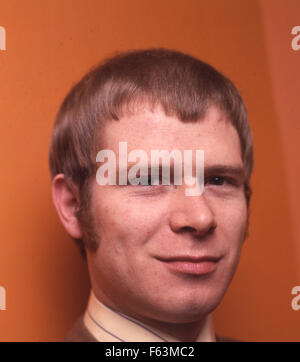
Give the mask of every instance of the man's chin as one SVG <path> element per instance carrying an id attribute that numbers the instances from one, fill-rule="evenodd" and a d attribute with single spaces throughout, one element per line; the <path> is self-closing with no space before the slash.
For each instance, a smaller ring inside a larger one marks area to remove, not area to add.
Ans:
<path id="1" fill-rule="evenodd" d="M 190 323 L 200 321 L 207 317 L 211 313 L 213 312 L 220 302 L 222 298 L 213 298 L 212 300 L 202 301 L 191 300 L 189 301 L 185 300 L 185 302 L 181 301 L 177 303 L 170 303 L 167 305 L 160 305 L 156 310 L 152 309 L 152 318 L 158 321 L 175 324 L 178 323 Z"/>

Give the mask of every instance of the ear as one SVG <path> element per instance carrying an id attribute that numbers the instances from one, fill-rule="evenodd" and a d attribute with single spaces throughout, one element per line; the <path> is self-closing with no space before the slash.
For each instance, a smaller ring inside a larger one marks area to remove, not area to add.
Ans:
<path id="1" fill-rule="evenodd" d="M 52 198 L 60 219 L 66 230 L 72 238 L 77 239 L 82 239 L 82 234 L 77 216 L 77 212 L 79 205 L 78 197 L 75 193 L 75 191 L 70 188 L 65 179 L 64 174 L 59 174 L 54 177 L 52 184 Z"/>

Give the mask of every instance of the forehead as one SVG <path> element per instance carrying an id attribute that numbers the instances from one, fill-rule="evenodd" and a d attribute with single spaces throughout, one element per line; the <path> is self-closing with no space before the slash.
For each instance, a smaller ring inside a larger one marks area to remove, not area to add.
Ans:
<path id="1" fill-rule="evenodd" d="M 162 109 L 158 107 L 152 111 L 148 107 L 140 108 L 133 114 L 129 114 L 121 117 L 119 121 L 111 121 L 106 124 L 102 133 L 101 142 L 101 149 L 109 149 L 114 151 L 118 156 L 119 142 L 127 142 L 127 146 L 128 152 L 135 149 L 140 149 L 145 151 L 150 154 L 151 150 L 167 150 L 170 152 L 175 149 L 182 151 L 187 150 L 204 150 L 205 158 L 206 162 L 214 162 L 228 164 L 234 163 L 242 165 L 241 150 L 239 137 L 237 131 L 230 122 L 226 120 L 221 112 L 216 107 L 211 106 L 202 120 L 195 122 L 183 122 L 173 116 L 166 116 Z"/>

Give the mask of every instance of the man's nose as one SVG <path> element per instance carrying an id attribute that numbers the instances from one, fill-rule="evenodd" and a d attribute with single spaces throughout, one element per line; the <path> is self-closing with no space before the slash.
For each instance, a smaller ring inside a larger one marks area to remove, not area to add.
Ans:
<path id="1" fill-rule="evenodd" d="M 203 237 L 214 230 L 217 225 L 216 218 L 211 207 L 206 199 L 204 194 L 197 196 L 186 196 L 184 193 L 177 197 L 179 198 L 175 197 L 176 201 L 174 199 L 173 210 L 171 213 L 169 221 L 172 231 L 178 233 L 188 232 L 192 234 L 197 237 Z"/>

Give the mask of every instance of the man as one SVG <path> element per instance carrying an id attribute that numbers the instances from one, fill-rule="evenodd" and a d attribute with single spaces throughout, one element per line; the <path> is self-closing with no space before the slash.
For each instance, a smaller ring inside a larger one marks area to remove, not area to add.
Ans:
<path id="1" fill-rule="evenodd" d="M 216 341 L 210 314 L 220 302 L 235 272 L 247 230 L 250 193 L 249 182 L 253 163 L 252 140 L 245 106 L 235 86 L 226 78 L 210 66 L 188 55 L 164 49 L 150 49 L 124 53 L 107 60 L 87 74 L 67 95 L 57 115 L 50 152 L 53 200 L 60 218 L 66 230 L 77 242 L 87 261 L 92 288 L 90 300 L 84 316 L 79 319 L 66 339 L 70 341 Z M 186 179 L 181 183 L 176 183 L 175 176 L 178 158 L 169 157 L 171 172 L 170 182 L 162 182 L 163 166 L 161 159 L 159 166 L 159 182 L 152 180 L 152 155 L 155 150 L 166 150 L 169 154 L 191 155 L 201 151 L 204 155 L 204 177 L 202 185 L 194 176 L 198 171 L 195 159 L 179 158 L 183 171 L 189 168 L 184 162 L 191 161 L 192 177 L 201 192 L 189 194 L 188 190 L 195 186 Z M 129 157 L 124 161 L 120 146 L 126 144 L 128 155 L 134 152 L 139 157 Z M 115 155 L 111 164 L 116 170 L 99 171 L 108 161 L 110 155 Z M 139 159 L 147 173 L 142 175 L 143 167 L 129 168 Z M 133 174 L 137 180 L 151 179 L 149 183 L 129 181 Z M 101 157 L 103 149 L 107 157 Z M 111 177 L 116 183 L 108 182 Z"/>

